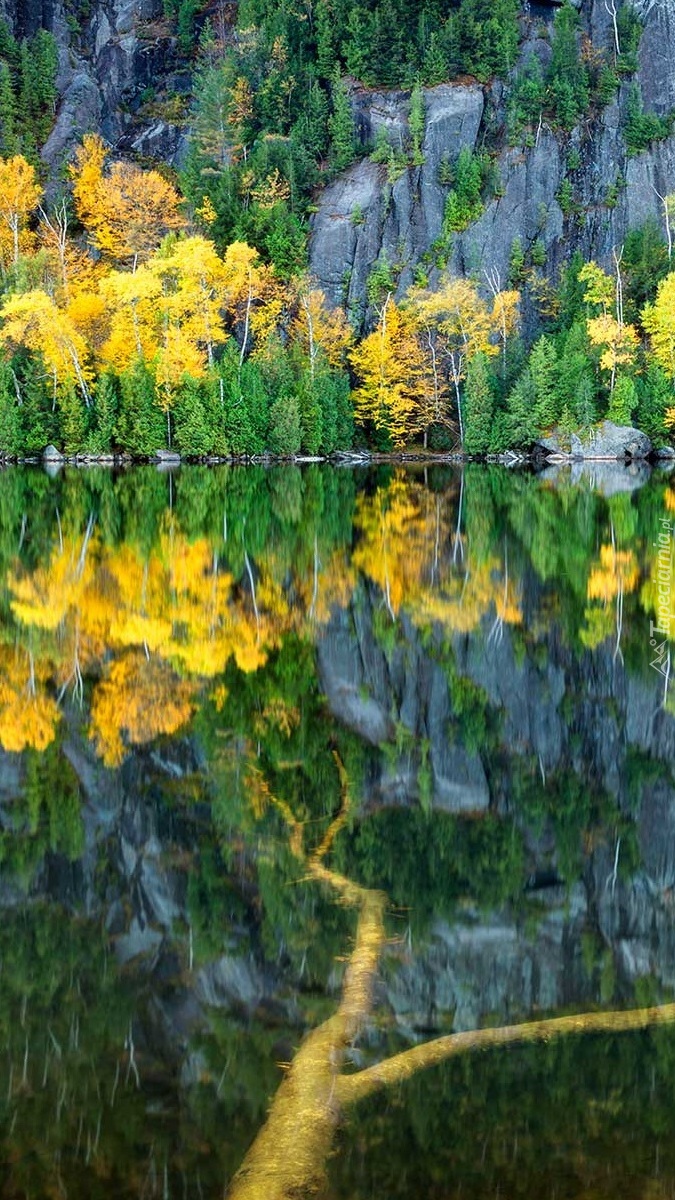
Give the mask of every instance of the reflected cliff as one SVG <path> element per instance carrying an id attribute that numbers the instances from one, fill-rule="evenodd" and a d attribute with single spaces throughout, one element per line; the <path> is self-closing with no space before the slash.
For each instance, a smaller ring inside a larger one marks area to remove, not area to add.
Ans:
<path id="1" fill-rule="evenodd" d="M 342 763 L 353 800 L 349 816 L 331 836 L 330 868 L 365 892 L 389 898 L 372 1011 L 347 1038 L 345 1070 L 355 1072 L 435 1035 L 569 1012 L 622 1009 L 669 1001 L 675 981 L 675 732 L 669 676 L 674 491 L 666 476 L 537 477 L 490 469 L 367 472 L 291 468 L 110 472 L 0 473 L 0 883 L 5 1065 L 0 1071 L 0 1121 L 8 1196 L 219 1195 L 238 1167 L 302 1038 L 337 1011 L 355 915 L 297 859 L 288 820 L 317 851 L 343 805 Z M 674 1182 L 671 1063 L 675 1034 L 665 1029 L 509 1049 L 447 1063 L 355 1108 L 322 1186 L 329 1196 L 503 1194 L 547 1196 L 670 1195 Z"/>

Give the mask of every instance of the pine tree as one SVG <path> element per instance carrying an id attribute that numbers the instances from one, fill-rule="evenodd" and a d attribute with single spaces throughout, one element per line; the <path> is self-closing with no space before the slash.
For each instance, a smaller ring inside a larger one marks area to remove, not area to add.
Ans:
<path id="1" fill-rule="evenodd" d="M 0 60 L 0 153 L 7 158 L 17 155 L 19 147 L 17 129 L 18 116 L 16 99 L 9 68 L 6 62 Z"/>
<path id="2" fill-rule="evenodd" d="M 165 417 L 156 401 L 155 381 L 152 373 L 143 360 L 138 358 L 131 367 L 120 375 L 120 409 L 117 429 L 121 446 L 131 453 L 142 456 L 151 455 L 166 445 L 166 422 Z"/>
<path id="3" fill-rule="evenodd" d="M 490 446 L 494 411 L 494 400 L 488 367 L 488 359 L 484 353 L 475 354 L 468 367 L 465 388 L 464 418 L 465 422 L 464 448 L 468 454 L 482 454 L 487 452 Z"/>
<path id="4" fill-rule="evenodd" d="M 66 385 L 60 389 L 58 400 L 60 439 L 60 443 L 65 454 L 72 456 L 83 451 L 86 440 L 87 421 L 86 413 L 80 392 L 73 386 Z"/>
<path id="5" fill-rule="evenodd" d="M 332 112 L 328 122 L 328 127 L 331 141 L 330 150 L 332 167 L 337 171 L 345 169 L 353 160 L 355 156 L 355 127 L 350 98 L 337 70 L 333 74 L 331 86 Z"/>
<path id="6" fill-rule="evenodd" d="M 23 449 L 22 411 L 18 401 L 15 379 L 9 364 L 3 363 L 0 366 L 0 457 L 15 456 L 21 453 Z"/>
<path id="7" fill-rule="evenodd" d="M 529 358 L 529 366 L 535 397 L 535 420 L 538 428 L 542 430 L 551 428 L 555 423 L 559 414 L 556 390 L 557 357 L 555 347 L 551 339 L 544 335 L 535 343 Z"/>
<path id="8" fill-rule="evenodd" d="M 208 455 L 214 446 L 201 382 L 189 377 L 185 377 L 176 396 L 174 412 L 175 426 L 175 446 L 184 455 L 199 457 Z"/>
<path id="9" fill-rule="evenodd" d="M 110 372 L 104 372 L 99 378 L 96 389 L 93 405 L 93 427 L 88 440 L 88 447 L 91 453 L 98 454 L 110 453 L 115 435 L 119 406 L 119 390 L 116 377 Z"/>
<path id="10" fill-rule="evenodd" d="M 293 455 L 299 452 L 302 439 L 300 409 L 297 397 L 282 397 L 273 404 L 270 411 L 270 425 L 269 444 L 273 453 L 281 455 Z"/>

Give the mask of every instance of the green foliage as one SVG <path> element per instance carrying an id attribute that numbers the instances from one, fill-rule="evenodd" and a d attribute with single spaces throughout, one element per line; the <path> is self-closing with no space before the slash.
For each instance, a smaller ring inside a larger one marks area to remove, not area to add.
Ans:
<path id="1" fill-rule="evenodd" d="M 632 421 L 632 415 L 637 403 L 637 389 L 634 381 L 629 375 L 622 375 L 617 378 L 614 389 L 610 398 L 610 402 L 607 414 L 608 419 L 620 425 L 630 425 Z"/>
<path id="2" fill-rule="evenodd" d="M 370 305 L 377 305 L 382 303 L 388 294 L 394 292 L 396 285 L 392 267 L 387 258 L 386 253 L 382 252 L 371 271 L 367 283 L 367 297 Z"/>
<path id="3" fill-rule="evenodd" d="M 330 136 L 330 157 L 335 172 L 343 171 L 354 159 L 356 152 L 356 132 L 350 97 L 337 69 L 332 77 L 331 90 L 332 112 L 328 120 L 328 128 Z"/>
<path id="4" fill-rule="evenodd" d="M 617 15 L 617 30 L 619 38 L 620 52 L 616 58 L 616 72 L 623 75 L 635 72 L 638 68 L 638 51 L 642 34 L 642 26 L 639 15 L 630 0 L 626 0 L 619 8 Z"/>
<path id="5" fill-rule="evenodd" d="M 560 410 L 556 386 L 558 365 L 556 349 L 551 339 L 543 335 L 533 346 L 528 362 L 528 366 L 531 377 L 534 401 L 534 416 L 538 429 L 542 430 L 552 428 L 559 416 Z"/>
<path id="6" fill-rule="evenodd" d="M 97 384 L 93 405 L 93 425 L 87 443 L 87 448 L 91 454 L 107 454 L 113 449 L 120 402 L 118 379 L 112 372 L 105 372 L 100 377 Z"/>
<path id="7" fill-rule="evenodd" d="M 26 770 L 24 784 L 20 795 L 13 802 L 11 820 L 0 834 L 0 861 L 4 872 L 18 875 L 25 886 L 29 885 L 47 851 L 61 854 L 70 861 L 75 860 L 82 852 L 84 844 L 84 831 L 81 815 L 81 800 L 77 776 L 55 741 L 42 753 L 32 750 L 26 751 L 25 764 Z"/>
<path id="8" fill-rule="evenodd" d="M 224 448 L 222 434 L 219 428 L 218 416 L 222 425 L 222 412 L 212 403 L 213 393 L 204 382 L 185 376 L 177 395 L 174 408 L 174 443 L 177 450 L 189 457 L 203 457 Z"/>
<path id="9" fill-rule="evenodd" d="M 515 74 L 509 93 L 507 104 L 507 126 L 510 144 L 515 144 L 527 128 L 537 128 L 546 105 L 546 87 L 542 68 L 538 58 L 531 53 L 520 71 Z"/>
<path id="10" fill-rule="evenodd" d="M 77 388 L 71 386 L 60 389 L 58 397 L 60 439 L 61 447 L 66 455 L 76 455 L 86 443 L 87 425 L 87 416 L 81 395 Z"/>
<path id="11" fill-rule="evenodd" d="M 565 177 L 562 181 L 556 197 L 564 216 L 568 217 L 575 211 L 577 207 L 572 183 L 569 178 Z"/>
<path id="12" fill-rule="evenodd" d="M 12 35 L 4 19 L 0 24 L 0 150 L 6 156 L 20 153 L 32 161 L 37 162 L 39 150 L 47 138 L 53 124 L 56 101 L 56 78 L 58 66 L 58 53 L 55 37 L 45 29 L 39 29 L 32 38 L 18 42 Z"/>
<path id="13" fill-rule="evenodd" d="M 598 79 L 595 90 L 595 96 L 602 107 L 613 102 L 616 96 L 620 82 L 619 77 L 615 69 L 605 64 L 599 72 Z"/>
<path id="14" fill-rule="evenodd" d="M 49 382 L 42 363 L 37 357 L 20 357 L 15 362 L 15 369 L 21 401 L 21 426 L 22 448 L 28 454 L 41 453 L 49 443 L 58 439 L 55 398 L 47 390 Z"/>
<path id="15" fill-rule="evenodd" d="M 516 237 L 511 244 L 511 249 L 509 261 L 509 283 L 513 286 L 518 286 L 523 280 L 526 274 L 525 255 L 520 237 Z"/>
<path id="16" fill-rule="evenodd" d="M 117 423 L 117 439 L 122 449 L 139 456 L 153 455 L 159 449 L 166 446 L 167 437 L 166 420 L 156 401 L 155 382 L 153 374 L 143 360 L 139 359 L 120 376 L 120 402 Z"/>
<path id="17" fill-rule="evenodd" d="M 482 197 L 484 163 L 468 146 L 461 149 L 452 173 L 452 186 L 446 200 L 444 218 L 444 235 L 447 239 L 451 232 L 463 230 L 481 215 L 483 208 Z"/>
<path id="18" fill-rule="evenodd" d="M 654 300 L 659 282 L 667 275 L 670 268 L 665 238 L 660 223 L 654 218 L 649 218 L 643 225 L 628 232 L 624 244 L 621 266 L 624 283 L 624 303 L 627 321 L 636 321 L 645 304 Z"/>
<path id="19" fill-rule="evenodd" d="M 662 140 L 669 136 L 673 122 L 671 113 L 668 117 L 660 117 L 653 113 L 644 112 L 643 104 L 639 84 L 636 82 L 631 85 L 626 106 L 625 121 L 623 129 L 626 144 L 629 154 L 637 154 L 648 147 L 654 141 Z"/>
<path id="20" fill-rule="evenodd" d="M 0 456 L 7 456 L 11 457 L 20 454 L 24 447 L 21 408 L 18 401 L 15 378 L 9 364 L 2 362 L 0 366 Z"/>
<path id="21" fill-rule="evenodd" d="M 672 382 L 657 362 L 650 362 L 645 373 L 638 380 L 638 394 L 635 418 L 637 427 L 647 434 L 657 448 L 669 444 L 671 437 L 664 424 L 665 411 L 675 404 L 675 395 Z"/>
<path id="22" fill-rule="evenodd" d="M 487 358 L 483 353 L 474 355 L 469 365 L 465 387 L 464 404 L 464 449 L 469 454 L 485 454 L 490 446 L 494 405 L 494 396 L 492 390 Z"/>
<path id="23" fill-rule="evenodd" d="M 478 820 L 459 818 L 443 812 L 433 811 L 428 815 L 420 808 L 409 809 L 394 808 L 382 810 L 363 820 L 338 843 L 336 857 L 342 871 L 367 885 L 383 889 L 394 904 L 408 911 L 411 925 L 421 933 L 433 917 L 451 917 L 459 900 L 469 894 L 482 908 L 498 905 L 516 896 L 523 884 L 523 850 L 521 836 L 514 825 L 490 815 Z"/>
<path id="24" fill-rule="evenodd" d="M 587 67 L 580 57 L 577 36 L 579 17 L 575 8 L 567 1 L 556 11 L 551 48 L 551 60 L 547 75 L 547 86 L 549 101 L 556 119 L 563 129 L 571 129 L 588 109 L 590 98 L 589 76 Z"/>
<path id="25" fill-rule="evenodd" d="M 520 448 L 529 446 L 535 439 L 541 428 L 536 419 L 537 394 L 534 384 L 531 371 L 526 369 L 508 395 L 506 403 L 506 415 L 500 426 L 493 434 L 493 450 L 500 451 L 511 447 Z"/>
<path id="26" fill-rule="evenodd" d="M 580 319 L 571 328 L 567 333 L 558 340 L 558 363 L 556 375 L 557 411 L 561 421 L 564 408 L 567 408 L 571 428 L 575 428 L 579 423 L 588 424 L 592 418 L 594 401 L 597 394 L 597 385 L 591 351 L 587 337 L 585 321 Z M 574 417 L 577 406 L 581 407 L 579 421 Z"/>
<path id="27" fill-rule="evenodd" d="M 296 396 L 285 398 L 280 398 L 273 404 L 270 413 L 270 448 L 273 453 L 281 455 L 293 455 L 298 453 L 302 443 L 302 439 L 299 404 Z"/>

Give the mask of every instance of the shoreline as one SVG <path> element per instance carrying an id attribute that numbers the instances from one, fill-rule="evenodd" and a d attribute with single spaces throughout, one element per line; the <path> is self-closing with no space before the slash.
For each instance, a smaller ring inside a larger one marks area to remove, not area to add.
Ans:
<path id="1" fill-rule="evenodd" d="M 64 467 L 101 467 L 116 469 L 147 465 L 166 471 L 185 466 L 285 466 L 330 465 L 336 467 L 367 468 L 380 465 L 461 466 L 471 464 L 498 465 L 510 468 L 531 468 L 538 472 L 552 466 L 569 466 L 598 463 L 626 466 L 644 466 L 653 467 L 675 461 L 675 446 L 650 451 L 646 456 L 578 455 L 529 451 L 474 455 L 463 454 L 459 452 L 411 450 L 386 452 L 362 451 L 340 451 L 327 455 L 232 455 L 184 456 L 176 452 L 160 451 L 153 455 L 108 454 L 104 455 L 64 454 L 0 455 L 0 469 L 16 466 L 41 466 L 47 470 L 57 471 Z"/>

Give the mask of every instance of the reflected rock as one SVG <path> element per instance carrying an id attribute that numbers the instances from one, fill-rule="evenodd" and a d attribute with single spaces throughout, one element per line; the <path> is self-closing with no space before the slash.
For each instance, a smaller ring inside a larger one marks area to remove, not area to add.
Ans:
<path id="1" fill-rule="evenodd" d="M 555 486 L 579 486 L 583 485 L 608 497 L 621 493 L 631 493 L 644 486 L 650 478 L 651 469 L 645 461 L 639 461 L 626 463 L 607 461 L 577 461 L 555 463 L 546 467 L 540 474 L 539 479 Z"/>

